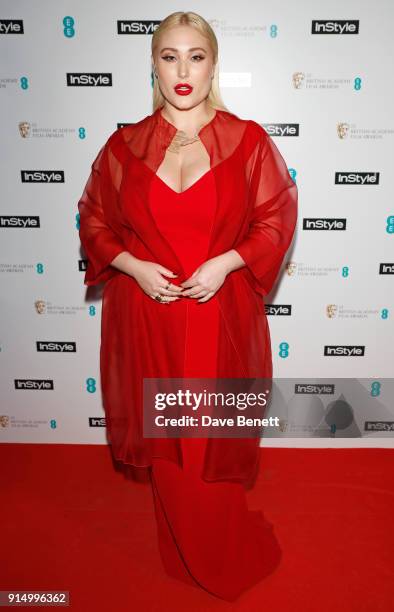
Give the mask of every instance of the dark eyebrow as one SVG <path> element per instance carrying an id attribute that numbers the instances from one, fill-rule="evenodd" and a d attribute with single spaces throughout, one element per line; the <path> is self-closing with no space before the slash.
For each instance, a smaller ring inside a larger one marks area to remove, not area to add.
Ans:
<path id="1" fill-rule="evenodd" d="M 166 50 L 169 50 L 177 52 L 178 51 L 176 48 L 166 47 L 162 49 L 161 49 L 160 53 L 161 53 Z M 203 48 L 201 47 L 193 47 L 195 48 L 191 48 L 187 51 L 190 51 L 201 50 L 205 52 L 207 51 Z"/>

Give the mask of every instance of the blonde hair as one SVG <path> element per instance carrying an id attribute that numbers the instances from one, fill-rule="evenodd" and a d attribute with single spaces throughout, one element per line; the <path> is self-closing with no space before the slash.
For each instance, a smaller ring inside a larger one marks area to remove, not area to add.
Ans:
<path id="1" fill-rule="evenodd" d="M 193 12 L 189 12 L 178 11 L 167 16 L 160 24 L 152 35 L 151 48 L 152 57 L 154 57 L 159 41 L 160 35 L 175 26 L 180 25 L 189 25 L 197 29 L 200 34 L 206 38 L 210 45 L 213 56 L 213 60 L 215 64 L 214 77 L 212 78 L 211 87 L 207 100 L 209 105 L 213 108 L 228 111 L 222 99 L 219 84 L 218 49 L 218 42 L 215 33 L 207 21 L 199 15 Z M 154 78 L 153 89 L 153 113 L 158 108 L 164 105 L 165 100 L 161 92 L 156 78 Z"/>

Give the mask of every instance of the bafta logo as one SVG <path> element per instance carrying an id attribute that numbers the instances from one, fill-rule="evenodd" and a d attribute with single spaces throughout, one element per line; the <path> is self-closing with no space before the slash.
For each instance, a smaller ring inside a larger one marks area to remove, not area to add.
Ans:
<path id="1" fill-rule="evenodd" d="M 5 428 L 9 426 L 9 416 L 7 415 L 0 415 L 0 427 Z"/>
<path id="2" fill-rule="evenodd" d="M 296 262 L 295 262 L 289 261 L 291 262 L 287 262 L 285 268 L 288 275 L 289 276 L 291 276 L 295 274 L 297 266 Z"/>
<path id="3" fill-rule="evenodd" d="M 328 318 L 334 318 L 336 315 L 337 310 L 337 306 L 334 304 L 328 304 L 326 307 L 326 314 Z"/>
<path id="4" fill-rule="evenodd" d="M 301 72 L 294 72 L 292 76 L 293 87 L 296 89 L 300 89 L 302 86 L 305 78 L 305 74 Z"/>
<path id="5" fill-rule="evenodd" d="M 214 19 L 208 19 L 208 21 L 212 29 L 218 29 L 220 24 L 219 20 L 216 18 L 212 18 Z"/>
<path id="6" fill-rule="evenodd" d="M 338 123 L 337 126 L 337 132 L 338 136 L 340 139 L 344 139 L 347 137 L 349 129 L 349 125 L 346 123 Z"/>
<path id="7" fill-rule="evenodd" d="M 20 121 L 18 125 L 20 134 L 22 138 L 28 138 L 30 135 L 30 123 L 26 121 Z"/>
<path id="8" fill-rule="evenodd" d="M 44 314 L 46 310 L 46 305 L 44 300 L 36 300 L 34 304 L 35 306 L 36 312 L 39 314 Z"/>

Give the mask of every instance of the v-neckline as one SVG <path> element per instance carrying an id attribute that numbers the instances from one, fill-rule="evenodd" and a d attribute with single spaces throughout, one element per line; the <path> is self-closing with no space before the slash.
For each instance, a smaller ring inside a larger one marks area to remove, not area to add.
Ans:
<path id="1" fill-rule="evenodd" d="M 187 193 L 195 186 L 201 182 L 212 170 L 212 168 L 209 168 L 204 174 L 187 188 L 184 190 L 179 192 L 170 187 L 164 180 L 155 173 L 154 172 L 154 177 L 155 177 L 168 189 L 174 194 L 178 196 Z"/>
<path id="2" fill-rule="evenodd" d="M 177 195 L 181 195 L 188 192 L 206 176 L 212 170 L 212 166 L 198 179 L 193 183 L 186 189 L 180 192 L 176 191 L 171 187 L 162 179 L 155 173 L 155 175 L 172 193 Z M 163 116 L 161 112 L 163 107 L 159 107 L 155 112 L 157 119 L 158 123 L 164 125 L 173 133 L 173 137 L 179 131 L 178 128 Z M 212 126 L 219 117 L 220 109 L 214 109 L 215 113 L 213 117 L 198 130 L 198 137 L 206 129 Z M 203 144 L 204 148 L 205 148 L 204 142 Z M 207 152 L 208 156 L 210 154 Z M 161 162 L 159 166 L 160 169 Z"/>

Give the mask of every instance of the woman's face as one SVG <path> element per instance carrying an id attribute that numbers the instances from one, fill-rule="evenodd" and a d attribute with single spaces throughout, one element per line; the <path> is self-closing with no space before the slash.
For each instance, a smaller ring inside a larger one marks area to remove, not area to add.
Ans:
<path id="1" fill-rule="evenodd" d="M 162 94 L 169 103 L 182 110 L 191 108 L 199 104 L 209 95 L 214 71 L 214 66 L 212 53 L 208 40 L 199 33 L 194 27 L 186 25 L 175 26 L 160 36 L 158 45 L 151 63 L 156 67 L 157 80 Z M 179 89 L 180 84 L 188 85 L 188 89 Z"/>

